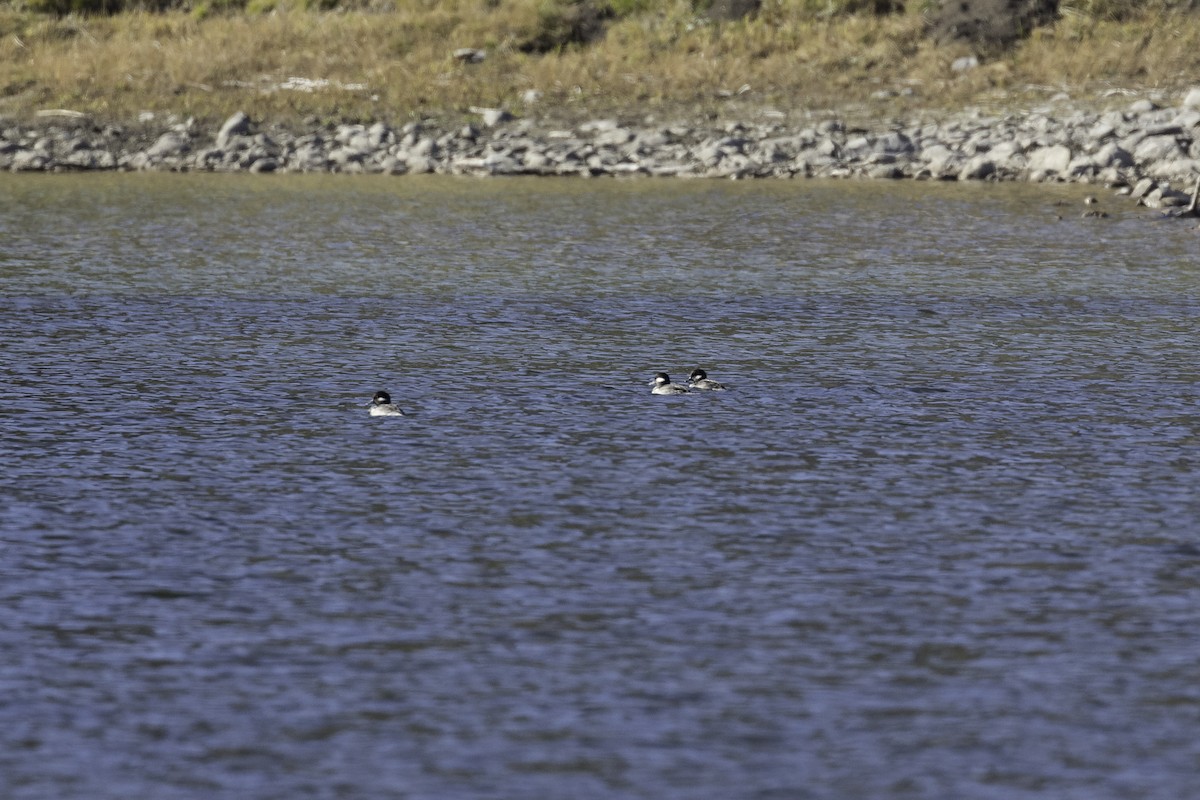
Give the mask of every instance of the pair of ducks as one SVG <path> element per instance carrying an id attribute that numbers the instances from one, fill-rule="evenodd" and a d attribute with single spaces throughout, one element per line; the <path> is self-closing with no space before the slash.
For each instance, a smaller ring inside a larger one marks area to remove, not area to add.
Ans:
<path id="1" fill-rule="evenodd" d="M 381 390 L 376 392 L 372 400 L 368 405 L 370 416 L 405 416 L 403 411 L 392 401 L 388 392 Z M 669 395 L 687 393 L 691 390 L 687 387 L 672 383 L 668 375 L 663 372 L 658 372 L 651 383 L 653 387 L 652 394 Z M 689 377 L 688 384 L 692 389 L 703 390 L 724 390 L 726 387 L 718 382 L 708 379 L 706 372 L 702 369 L 696 368 Z"/>
<path id="2" fill-rule="evenodd" d="M 692 389 L 701 390 L 725 390 L 725 386 L 718 382 L 708 379 L 706 372 L 702 369 L 698 368 L 693 370 L 688 380 L 688 386 L 681 385 L 672 383 L 668 374 L 664 372 L 657 372 L 651 384 L 653 394 L 668 395 L 687 393 Z"/>

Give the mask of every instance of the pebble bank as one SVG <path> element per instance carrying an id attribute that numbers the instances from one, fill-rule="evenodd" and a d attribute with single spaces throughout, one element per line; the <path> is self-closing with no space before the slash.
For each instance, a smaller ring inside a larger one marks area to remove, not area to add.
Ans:
<path id="1" fill-rule="evenodd" d="M 631 176 L 746 179 L 845 178 L 1092 183 L 1120 189 L 1149 207 L 1188 206 L 1200 175 L 1200 86 L 1170 104 L 1141 99 L 1119 110 L 1091 111 L 1054 106 L 995 115 L 974 111 L 946 115 L 937 120 L 857 125 L 832 115 L 807 125 L 790 125 L 784 120 L 632 125 L 610 118 L 590 119 L 565 128 L 513 116 L 503 109 L 474 109 L 476 122 L 449 127 L 433 122 L 411 122 L 402 126 L 347 124 L 292 131 L 237 112 L 214 131 L 189 121 L 174 121 L 156 130 L 149 120 L 128 128 L 98 124 L 70 111 L 45 111 L 35 125 L 0 124 L 0 169 L 15 171 L 146 170 L 189 172 L 443 174 L 493 176 Z"/>

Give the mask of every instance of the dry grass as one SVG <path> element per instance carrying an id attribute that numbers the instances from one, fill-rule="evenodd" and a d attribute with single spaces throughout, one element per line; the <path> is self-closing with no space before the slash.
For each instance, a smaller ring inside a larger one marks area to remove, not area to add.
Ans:
<path id="1" fill-rule="evenodd" d="M 1071 87 L 1078 96 L 1108 87 L 1178 89 L 1200 77 L 1200 15 L 1153 13 L 1118 22 L 1069 11 L 1055 28 L 1040 31 L 1013 51 L 960 75 L 949 65 L 968 51 L 965 46 L 937 47 L 923 38 L 919 13 L 879 18 L 862 15 L 815 17 L 797 10 L 806 0 L 770 2 L 758 20 L 717 26 L 695 19 L 686 0 L 656 4 L 656 10 L 614 21 L 604 41 L 541 55 L 525 54 L 518 46 L 537 32 L 543 0 L 397 0 L 394 10 L 321 13 L 281 8 L 266 14 L 199 15 L 180 12 L 57 19 L 0 9 L 0 113 L 20 119 L 44 108 L 69 108 L 120 122 L 146 110 L 215 121 L 241 108 L 256 117 L 286 122 L 311 117 L 327 120 L 403 119 L 424 116 L 457 116 L 473 105 L 521 107 L 521 95 L 530 88 L 542 93 L 541 111 L 570 115 L 668 112 L 717 113 L 730 102 L 788 110 L 854 106 L 889 113 L 921 108 L 1021 102 L 1039 87 Z M 450 55 L 458 47 L 486 48 L 489 57 L 479 64 L 461 64 Z M 327 80 L 331 83 L 313 92 L 278 89 L 290 77 Z M 878 91 L 910 89 L 913 96 L 880 101 Z"/>

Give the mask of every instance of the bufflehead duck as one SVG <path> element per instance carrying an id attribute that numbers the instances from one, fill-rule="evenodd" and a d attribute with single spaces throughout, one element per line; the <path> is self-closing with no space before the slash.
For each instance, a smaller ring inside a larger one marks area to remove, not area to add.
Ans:
<path id="1" fill-rule="evenodd" d="M 390 395 L 385 391 L 380 391 L 376 392 L 371 403 L 368 404 L 370 416 L 404 416 L 403 412 L 398 406 L 391 402 Z"/>
<path id="2" fill-rule="evenodd" d="M 653 380 L 649 385 L 653 386 L 652 393 L 663 395 L 670 395 L 688 393 L 688 389 L 681 385 L 671 383 L 669 376 L 664 372 L 657 372 Z"/>
<path id="3" fill-rule="evenodd" d="M 694 389 L 705 390 L 726 390 L 725 386 L 718 382 L 708 379 L 706 372 L 702 369 L 698 368 L 693 370 L 688 380 L 689 386 Z"/>

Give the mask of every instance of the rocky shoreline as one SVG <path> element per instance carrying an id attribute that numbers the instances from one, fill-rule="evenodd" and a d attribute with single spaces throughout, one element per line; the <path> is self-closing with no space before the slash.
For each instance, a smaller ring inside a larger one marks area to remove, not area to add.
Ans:
<path id="1" fill-rule="evenodd" d="M 1186 91 L 1175 106 L 1141 99 L 1118 111 L 1088 111 L 1054 106 L 990 116 L 980 112 L 955 113 L 935 121 L 856 126 L 833 116 L 803 127 L 787 124 L 781 115 L 768 121 L 697 124 L 626 125 L 614 119 L 595 119 L 562 128 L 517 118 L 500 109 L 473 109 L 479 121 L 450 128 L 429 122 L 401 126 L 344 124 L 300 131 L 258 124 L 239 111 L 215 131 L 202 130 L 189 120 L 154 128 L 152 119 L 131 127 L 100 126 L 71 111 L 45 112 L 34 125 L 0 124 L 0 169 L 18 172 L 88 170 L 283 173 L 341 173 L 578 176 L 633 176 L 707 178 L 845 178 L 1061 182 L 1088 183 L 1118 188 L 1149 207 L 1195 207 L 1193 184 L 1200 179 L 1200 87 Z"/>

